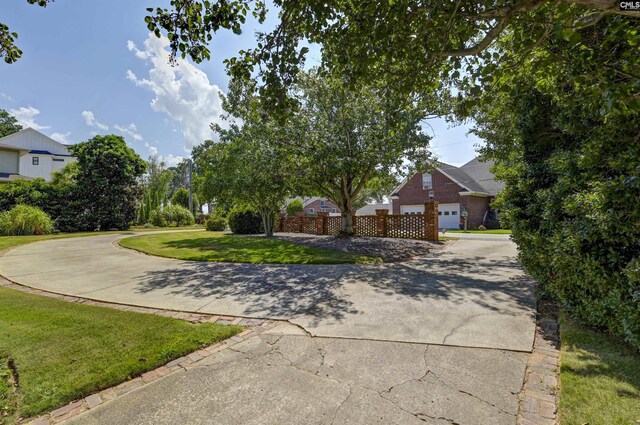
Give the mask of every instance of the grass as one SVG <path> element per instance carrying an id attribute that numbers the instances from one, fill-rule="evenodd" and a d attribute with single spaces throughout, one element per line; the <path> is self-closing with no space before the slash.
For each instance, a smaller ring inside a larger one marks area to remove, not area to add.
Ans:
<path id="1" fill-rule="evenodd" d="M 308 247 L 276 239 L 269 239 L 261 237 L 237 236 L 215 232 L 202 231 L 185 233 L 176 232 L 172 233 L 145 235 L 122 239 L 119 243 L 123 246 L 153 255 L 188 260 L 222 262 L 250 263 L 287 264 L 331 264 L 354 263 L 362 264 L 380 262 L 380 258 L 342 252 L 336 250 Z"/>
<path id="2" fill-rule="evenodd" d="M 71 303 L 0 287 L 0 352 L 6 352 L 14 361 L 19 375 L 18 414 L 23 417 L 31 417 L 53 409 L 102 389 L 115 385 L 144 372 L 158 367 L 174 359 L 220 340 L 230 337 L 240 331 L 241 327 L 212 324 L 193 324 L 183 321 L 154 315 L 129 312 L 100 307 Z M 0 408 L 5 404 L 11 406 L 3 397 L 3 363 L 0 357 Z"/>
<path id="3" fill-rule="evenodd" d="M 560 322 L 561 336 L 561 377 L 560 406 L 561 424 L 566 425 L 624 425 L 640 423 L 640 354 L 629 346 L 602 333 L 579 325 L 565 314 L 561 314 Z"/>
<path id="4" fill-rule="evenodd" d="M 466 234 L 467 233 L 476 234 L 508 234 L 509 236 L 513 232 L 509 229 L 489 229 L 487 230 L 467 230 Z M 446 233 L 465 233 L 465 231 L 463 230 L 446 230 Z"/>
<path id="5" fill-rule="evenodd" d="M 76 237 L 93 236 L 104 234 L 124 234 L 132 232 L 138 232 L 159 231 L 179 229 L 181 230 L 188 229 L 201 229 L 201 226 L 188 226 L 177 228 L 173 227 L 163 228 L 154 228 L 134 227 L 130 230 L 118 231 L 92 232 L 62 233 L 27 236 L 0 236 L 0 252 L 9 248 L 30 243 L 44 240 L 68 238 Z"/>
<path id="6" fill-rule="evenodd" d="M 11 419 L 15 418 L 15 414 L 17 406 L 13 387 L 10 382 L 12 376 L 12 372 L 9 366 L 9 359 L 7 355 L 0 353 L 0 424 L 7 422 Z"/>

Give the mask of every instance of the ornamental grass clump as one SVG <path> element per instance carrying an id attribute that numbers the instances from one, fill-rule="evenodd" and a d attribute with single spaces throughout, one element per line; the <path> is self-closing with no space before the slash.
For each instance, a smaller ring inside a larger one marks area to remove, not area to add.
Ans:
<path id="1" fill-rule="evenodd" d="M 0 235 L 7 236 L 34 235 L 40 235 L 52 233 L 54 230 L 53 222 L 49 216 L 39 208 L 25 205 L 18 205 L 10 210 L 0 213 Z"/>

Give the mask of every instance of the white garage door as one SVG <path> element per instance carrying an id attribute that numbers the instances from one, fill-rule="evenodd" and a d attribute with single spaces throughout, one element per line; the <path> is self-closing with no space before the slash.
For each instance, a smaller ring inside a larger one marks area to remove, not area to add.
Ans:
<path id="1" fill-rule="evenodd" d="M 439 223 L 438 228 L 454 229 L 459 229 L 460 211 L 460 207 L 459 203 L 446 203 L 444 204 L 439 204 L 438 207 Z"/>
<path id="2" fill-rule="evenodd" d="M 424 206 L 423 204 L 421 205 L 401 205 L 401 214 L 423 214 L 424 212 Z"/>
<path id="3" fill-rule="evenodd" d="M 459 229 L 460 211 L 460 203 L 439 203 L 438 208 L 439 221 L 438 228 L 455 229 Z M 420 205 L 401 205 L 401 214 L 424 214 L 424 204 Z"/>

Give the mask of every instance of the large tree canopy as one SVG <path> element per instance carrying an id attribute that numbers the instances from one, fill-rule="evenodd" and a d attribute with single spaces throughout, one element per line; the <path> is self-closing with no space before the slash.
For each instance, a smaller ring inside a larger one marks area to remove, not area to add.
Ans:
<path id="1" fill-rule="evenodd" d="M 290 153 L 309 192 L 326 197 L 339 206 L 342 212 L 342 234 L 353 234 L 352 215 L 355 211 L 354 205 L 372 179 L 382 180 L 406 170 L 407 165 L 423 165 L 429 158 L 428 146 L 430 138 L 422 131 L 421 122 L 425 114 L 423 105 L 418 102 L 402 101 L 391 103 L 381 95 L 382 88 L 375 86 L 363 87 L 356 92 L 348 89 L 341 78 L 313 71 L 302 75 L 294 87 L 292 97 L 299 104 L 299 108 L 282 126 L 284 136 L 277 141 Z"/>
<path id="2" fill-rule="evenodd" d="M 299 71 L 307 53 L 306 41 L 322 45 L 322 67 L 350 78 L 353 84 L 382 78 L 392 93 L 400 91 L 426 93 L 441 90 L 449 82 L 464 83 L 475 87 L 481 77 L 486 83 L 496 73 L 496 64 L 508 61 L 518 64 L 534 55 L 537 47 L 547 39 L 560 38 L 576 41 L 576 32 L 592 25 L 607 17 L 624 15 L 625 20 L 640 17 L 640 11 L 619 10 L 619 2 L 608 0 L 570 0 L 558 1 L 522 0 L 487 0 L 464 2 L 449 0 L 383 0 L 370 2 L 298 0 L 275 0 L 274 4 L 280 8 L 280 19 L 276 29 L 269 33 L 259 33 L 256 48 L 245 51 L 227 61 L 228 71 L 234 76 L 248 79 L 251 74 L 258 73 L 274 106 L 285 107 L 290 103 L 286 93 Z M 165 32 L 169 39 L 173 55 L 189 56 L 197 62 L 210 57 L 208 46 L 213 34 L 223 28 L 239 33 L 249 12 L 261 20 L 265 19 L 266 7 L 263 1 L 243 1 L 172 0 L 170 8 L 149 9 L 152 13 L 147 19 L 148 28 L 158 35 Z M 632 31 L 618 36 L 634 36 Z"/>

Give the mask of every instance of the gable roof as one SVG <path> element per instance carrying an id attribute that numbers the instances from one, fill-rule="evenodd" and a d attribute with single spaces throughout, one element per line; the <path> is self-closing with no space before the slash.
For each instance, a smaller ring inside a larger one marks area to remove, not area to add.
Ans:
<path id="1" fill-rule="evenodd" d="M 440 172 L 463 188 L 461 192 L 469 192 L 486 194 L 490 196 L 495 196 L 504 187 L 504 183 L 495 180 L 495 177 L 490 170 L 493 165 L 493 161 L 481 161 L 477 157 L 460 167 L 441 162 L 437 162 L 436 170 Z M 413 176 L 409 176 L 403 180 L 401 184 L 394 189 L 392 195 L 398 193 L 409 180 Z"/>
<path id="2" fill-rule="evenodd" d="M 60 156 L 69 156 L 69 152 L 67 146 L 55 140 L 32 128 L 26 128 L 1 138 L 0 139 L 0 145 L 16 149 L 30 151 L 49 152 L 49 154 Z"/>
<path id="3" fill-rule="evenodd" d="M 494 164 L 494 161 L 482 161 L 477 157 L 460 167 L 465 173 L 467 175 L 481 186 L 483 187 L 485 192 L 492 196 L 494 196 L 504 188 L 505 184 L 504 182 L 496 180 L 494 174 L 490 171 Z"/>

